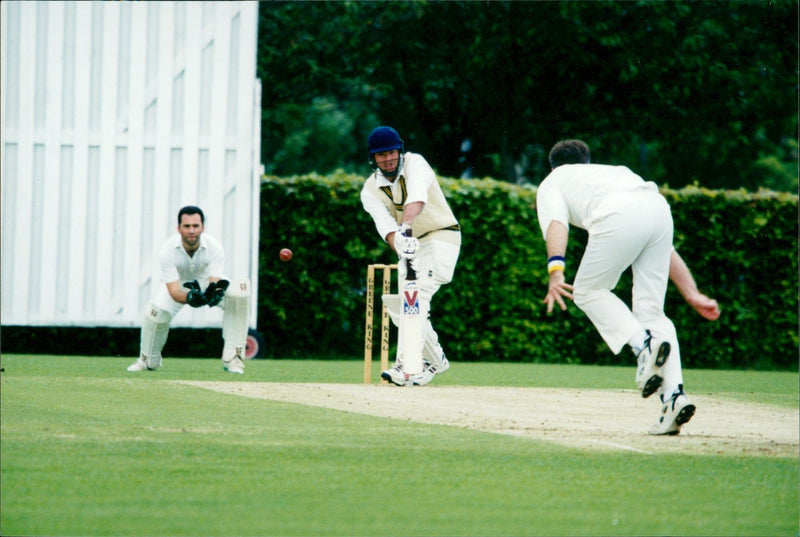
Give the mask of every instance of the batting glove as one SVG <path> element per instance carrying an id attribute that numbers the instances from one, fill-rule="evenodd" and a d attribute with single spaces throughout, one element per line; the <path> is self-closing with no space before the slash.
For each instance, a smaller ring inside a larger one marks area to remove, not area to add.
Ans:
<path id="1" fill-rule="evenodd" d="M 419 242 L 417 238 L 405 235 L 406 231 L 410 233 L 410 226 L 403 224 L 395 233 L 393 243 L 394 241 L 394 247 L 399 256 L 409 259 L 413 259 L 419 246 Z"/>

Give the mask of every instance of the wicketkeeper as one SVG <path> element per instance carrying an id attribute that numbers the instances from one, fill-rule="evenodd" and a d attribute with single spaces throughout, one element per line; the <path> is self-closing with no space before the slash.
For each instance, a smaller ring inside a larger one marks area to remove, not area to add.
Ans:
<path id="1" fill-rule="evenodd" d="M 374 171 L 365 182 L 361 194 L 362 205 L 372 218 L 378 233 L 399 256 L 398 279 L 404 281 L 408 272 L 406 260 L 410 259 L 417 278 L 419 293 L 419 307 L 424 316 L 424 325 L 413 337 L 422 337 L 422 371 L 409 375 L 403 365 L 403 349 L 420 346 L 416 340 L 408 340 L 411 330 L 404 331 L 401 318 L 405 312 L 400 295 L 384 295 L 382 299 L 394 323 L 399 326 L 397 359 L 393 367 L 383 372 L 382 378 L 400 386 L 426 384 L 450 367 L 430 320 L 430 304 L 433 296 L 441 286 L 451 282 L 460 251 L 461 240 L 460 227 L 447 202 L 434 171 L 421 155 L 405 151 L 404 144 L 397 131 L 393 127 L 381 126 L 374 129 L 368 139 L 369 159 Z"/>
<path id="2" fill-rule="evenodd" d="M 178 234 L 168 239 L 159 250 L 159 263 L 162 283 L 153 299 L 147 305 L 141 330 L 140 356 L 135 363 L 128 367 L 127 371 L 140 371 L 155 370 L 161 366 L 163 348 L 166 342 L 171 321 L 186 303 L 193 308 L 218 306 L 224 308 L 222 334 L 224 341 L 222 357 L 223 370 L 232 373 L 243 374 L 245 350 L 248 328 L 248 318 L 250 294 L 250 284 L 248 279 L 235 280 L 232 285 L 223 275 L 224 261 L 224 251 L 220 243 L 210 235 L 204 233 L 204 213 L 199 207 L 185 206 L 178 213 Z"/>

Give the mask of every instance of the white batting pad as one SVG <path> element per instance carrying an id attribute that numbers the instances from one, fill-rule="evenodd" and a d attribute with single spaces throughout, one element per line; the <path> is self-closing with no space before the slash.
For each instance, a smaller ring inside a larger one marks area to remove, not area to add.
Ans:
<path id="1" fill-rule="evenodd" d="M 168 312 L 155 306 L 155 304 L 150 300 L 145 311 L 141 332 L 141 337 L 140 350 L 151 369 L 154 369 L 160 366 L 162 357 L 161 353 L 168 337 L 169 325 L 172 318 Z"/>
<path id="2" fill-rule="evenodd" d="M 442 357 L 444 352 L 438 341 L 438 336 L 432 326 L 430 320 L 428 320 L 425 332 L 423 348 L 423 359 L 427 361 L 438 370 L 443 364 Z"/>
<path id="3" fill-rule="evenodd" d="M 394 294 L 381 295 L 382 302 L 395 326 L 399 326 L 400 308 L 400 298 L 398 294 Z"/>
<path id="4" fill-rule="evenodd" d="M 438 341 L 438 335 L 435 331 L 429 319 L 428 319 L 425 326 L 423 351 L 423 359 L 427 361 L 437 368 L 441 367 L 442 363 L 443 350 Z M 383 304 L 395 326 L 399 326 L 400 314 L 400 296 L 396 294 L 388 294 L 381 297 Z"/>
<path id="5" fill-rule="evenodd" d="M 251 295 L 249 278 L 234 279 L 226 291 L 222 304 L 224 310 L 223 321 L 223 332 L 224 346 L 223 355 L 227 356 L 230 351 L 243 357 L 248 331 L 248 317 L 250 297 Z"/>

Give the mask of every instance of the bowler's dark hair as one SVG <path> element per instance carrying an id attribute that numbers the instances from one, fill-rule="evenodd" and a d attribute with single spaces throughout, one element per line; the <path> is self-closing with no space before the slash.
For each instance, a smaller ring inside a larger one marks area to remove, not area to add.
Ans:
<path id="1" fill-rule="evenodd" d="M 590 149 L 586 143 L 577 139 L 560 140 L 554 145 L 549 154 L 549 161 L 552 169 L 564 164 L 585 164 L 590 162 Z"/>
<path id="2" fill-rule="evenodd" d="M 178 214 L 178 225 L 181 225 L 182 216 L 187 215 L 200 214 L 201 222 L 204 226 L 204 215 L 203 210 L 196 206 L 185 206 L 181 208 Z"/>

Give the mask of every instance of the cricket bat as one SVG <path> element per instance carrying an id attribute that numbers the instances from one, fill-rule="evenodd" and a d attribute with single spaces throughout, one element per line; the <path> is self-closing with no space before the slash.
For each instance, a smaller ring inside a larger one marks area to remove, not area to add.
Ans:
<path id="1" fill-rule="evenodd" d="M 406 374 L 413 375 L 421 373 L 423 369 L 423 361 L 422 354 L 424 341 L 423 334 L 427 313 L 421 302 L 421 297 L 418 282 L 418 276 L 412 266 L 410 259 L 405 259 L 406 265 L 406 277 L 400 284 L 401 301 L 402 305 L 398 333 L 400 361 Z M 405 236 L 411 236 L 411 229 L 405 231 Z"/>

